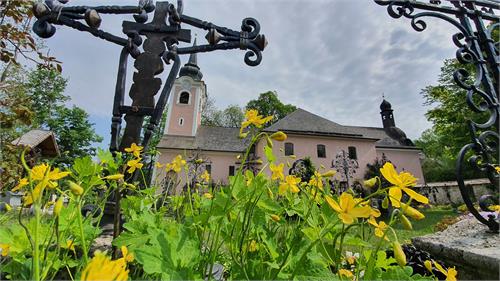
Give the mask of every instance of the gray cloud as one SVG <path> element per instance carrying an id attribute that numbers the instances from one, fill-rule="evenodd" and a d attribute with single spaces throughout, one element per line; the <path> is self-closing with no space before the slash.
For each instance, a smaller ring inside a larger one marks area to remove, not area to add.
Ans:
<path id="1" fill-rule="evenodd" d="M 445 23 L 433 20 L 428 21 L 428 30 L 420 33 L 413 30 L 408 20 L 391 18 L 384 8 L 369 0 L 293 1 L 221 1 L 208 1 L 194 0 L 185 2 L 184 13 L 238 30 L 243 18 L 250 16 L 258 19 L 269 42 L 261 65 L 254 68 L 246 66 L 243 61 L 244 52 L 239 50 L 214 52 L 199 55 L 198 59 L 209 92 L 216 100 L 219 107 L 235 104 L 242 105 L 262 92 L 275 89 L 284 102 L 294 104 L 339 123 L 349 125 L 381 126 L 378 106 L 383 92 L 393 105 L 397 124 L 412 138 L 418 137 L 422 131 L 430 126 L 424 116 L 426 108 L 422 106 L 423 100 L 420 94 L 420 89 L 435 82 L 443 59 L 452 57 L 455 50 L 450 39 L 454 30 Z M 107 137 L 118 62 L 119 47 L 65 27 L 58 27 L 57 34 L 46 42 L 53 55 L 64 62 L 64 75 L 69 76 L 70 80 L 67 91 L 72 97 L 74 103 L 90 112 L 96 122 L 109 122 L 98 126 L 100 134 Z M 121 20 L 132 17 L 106 16 L 103 22 L 103 28 L 120 35 Z M 205 31 L 194 30 L 200 40 L 204 40 Z M 107 1 L 118 4 L 123 2 L 136 3 L 136 1 Z M 70 1 L 75 5 L 92 1 Z"/>

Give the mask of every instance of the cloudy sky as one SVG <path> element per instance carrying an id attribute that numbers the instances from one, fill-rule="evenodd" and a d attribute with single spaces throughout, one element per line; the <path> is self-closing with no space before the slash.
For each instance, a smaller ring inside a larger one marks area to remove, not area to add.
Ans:
<path id="1" fill-rule="evenodd" d="M 423 130 L 430 127 L 424 115 L 428 108 L 424 107 L 420 89 L 436 82 L 443 59 L 453 57 L 455 50 L 451 41 L 452 27 L 443 22 L 428 20 L 428 30 L 421 33 L 414 31 L 406 19 L 393 19 L 388 15 L 385 7 L 378 6 L 371 0 L 272 0 L 184 0 L 184 13 L 223 26 L 238 30 L 244 17 L 254 17 L 261 23 L 261 32 L 268 38 L 269 44 L 263 54 L 263 61 L 258 67 L 249 67 L 243 62 L 244 52 L 240 50 L 218 51 L 198 55 L 198 60 L 210 95 L 216 99 L 216 105 L 221 108 L 233 103 L 242 106 L 262 92 L 275 89 L 283 102 L 290 103 L 341 124 L 367 126 L 381 126 L 379 106 L 383 92 L 393 106 L 397 126 L 403 129 L 410 138 L 418 138 Z M 45 41 L 51 54 L 63 62 L 63 75 L 69 79 L 67 94 L 71 96 L 74 104 L 83 108 L 89 113 L 98 133 L 105 137 L 104 146 L 108 145 L 112 105 L 120 47 L 67 27 L 58 26 L 55 36 Z M 121 21 L 132 16 L 103 16 L 102 28 L 121 36 Z M 71 0 L 72 5 L 122 4 L 126 3 L 134 5 L 139 1 L 107 1 Z M 204 41 L 205 31 L 193 29 L 193 34 L 197 34 L 199 39 Z"/>

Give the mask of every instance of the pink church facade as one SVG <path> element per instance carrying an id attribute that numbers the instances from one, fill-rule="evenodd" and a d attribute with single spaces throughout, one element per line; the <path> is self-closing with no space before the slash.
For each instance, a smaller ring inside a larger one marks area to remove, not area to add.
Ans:
<path id="1" fill-rule="evenodd" d="M 403 131 L 395 126 L 391 104 L 384 100 L 381 105 L 382 128 L 341 125 L 300 108 L 265 129 L 270 133 L 282 130 L 289 137 L 283 142 L 274 142 L 273 151 L 278 163 L 285 163 L 285 174 L 289 172 L 287 166 L 292 166 L 295 161 L 309 157 L 317 169 L 332 170 L 343 170 L 334 164 L 337 155 L 342 152 L 357 165 L 351 169 L 352 173 L 348 180 L 343 172 L 338 172 L 334 179 L 340 182 L 354 182 L 363 180 L 367 165 L 383 158 L 393 163 L 399 171 L 404 170 L 410 172 L 418 178 L 418 183 L 423 185 L 424 181 L 421 164 L 422 151 L 407 138 Z M 187 175 L 183 172 L 179 176 L 181 186 L 192 180 L 187 176 L 207 170 L 211 175 L 211 179 L 214 184 L 226 184 L 229 176 L 234 174 L 242 164 L 240 160 L 249 145 L 249 139 L 239 139 L 239 128 L 211 127 L 201 125 L 201 113 L 207 97 L 205 83 L 201 80 L 202 74 L 196 63 L 196 56 L 192 54 L 187 64 L 181 69 L 179 78 L 175 82 L 170 98 L 164 135 L 157 147 L 160 154 L 156 162 L 167 163 L 179 154 L 188 161 L 188 165 L 193 165 L 195 159 L 203 159 L 203 163 L 196 164 L 197 171 Z M 263 149 L 266 140 L 261 140 L 252 151 L 253 159 L 266 160 Z M 164 168 L 156 168 L 154 178 L 158 184 L 167 176 Z M 260 169 L 263 165 L 255 164 L 254 169 Z M 270 173 L 267 167 L 265 173 Z"/>

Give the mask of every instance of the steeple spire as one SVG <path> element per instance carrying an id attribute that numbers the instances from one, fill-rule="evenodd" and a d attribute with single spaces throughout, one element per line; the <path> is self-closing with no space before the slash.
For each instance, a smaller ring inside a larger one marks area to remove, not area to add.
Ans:
<path id="1" fill-rule="evenodd" d="M 185 76 L 189 76 L 195 80 L 201 80 L 203 76 L 202 72 L 201 72 L 199 67 L 197 64 L 197 54 L 195 53 L 191 53 L 189 57 L 188 62 L 181 68 L 179 73 L 179 77 Z M 193 47 L 197 46 L 196 45 L 196 37 L 193 44 Z"/>

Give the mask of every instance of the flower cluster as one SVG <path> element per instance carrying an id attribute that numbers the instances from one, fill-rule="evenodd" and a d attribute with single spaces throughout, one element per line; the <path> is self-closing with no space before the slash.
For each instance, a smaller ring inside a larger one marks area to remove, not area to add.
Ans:
<path id="1" fill-rule="evenodd" d="M 131 174 L 135 172 L 137 169 L 141 169 L 143 166 L 142 159 L 140 156 L 142 152 L 143 148 L 142 146 L 139 146 L 134 143 L 132 143 L 131 147 L 127 148 L 125 148 L 125 151 L 132 154 L 135 158 L 128 161 L 127 164 L 128 168 L 127 172 Z"/>

